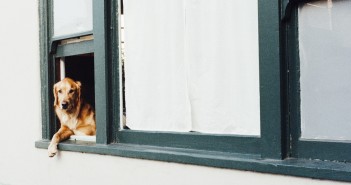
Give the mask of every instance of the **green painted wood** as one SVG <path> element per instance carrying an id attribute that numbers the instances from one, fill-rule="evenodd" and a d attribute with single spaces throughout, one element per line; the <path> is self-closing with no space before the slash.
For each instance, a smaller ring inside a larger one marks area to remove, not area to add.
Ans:
<path id="1" fill-rule="evenodd" d="M 55 69 L 54 71 L 53 57 L 49 55 L 49 41 L 52 35 L 52 31 L 50 27 L 52 18 L 52 2 L 49 0 L 39 0 L 39 14 L 40 28 L 39 32 L 40 38 L 40 66 L 41 88 L 41 101 L 42 107 L 41 111 L 42 115 L 42 138 L 48 139 L 52 137 L 56 129 L 56 122 L 55 115 L 53 109 L 53 98 L 52 87 L 54 83 Z"/>
<path id="2" fill-rule="evenodd" d="M 97 143 L 101 144 L 116 143 L 118 139 L 117 135 L 120 119 L 120 108 L 119 101 L 120 95 L 119 88 L 119 63 L 118 20 L 118 5 L 117 0 L 104 1 L 94 0 L 93 3 L 93 25 L 94 29 L 95 67 L 95 90 L 96 94 L 95 101 L 98 101 L 96 105 L 97 118 Z"/>
<path id="3" fill-rule="evenodd" d="M 50 40 L 53 41 L 64 40 L 66 39 L 77 38 L 85 36 L 91 35 L 93 34 L 93 30 L 89 31 L 88 31 L 77 33 L 71 34 L 60 36 L 55 36 Z"/>
<path id="4" fill-rule="evenodd" d="M 119 40 L 118 33 L 119 35 L 118 20 L 118 0 L 109 1 L 108 7 L 110 8 L 108 14 L 108 21 L 110 25 L 109 34 L 109 46 L 110 46 L 108 51 L 111 58 L 110 60 L 111 62 L 109 66 L 111 76 L 110 79 L 110 84 L 112 88 L 110 88 L 110 105 L 108 110 L 108 114 L 110 115 L 111 121 L 108 129 L 110 137 L 108 143 L 117 143 L 118 139 L 117 134 L 120 127 L 120 113 L 121 115 L 120 106 L 120 95 L 121 97 L 120 91 L 121 87 L 120 86 L 120 71 Z"/>
<path id="5" fill-rule="evenodd" d="M 47 8 L 47 2 L 44 0 L 40 0 L 39 3 L 39 16 L 40 32 L 39 30 L 40 38 L 40 63 L 41 71 L 40 69 L 41 87 L 41 101 L 42 107 L 41 105 L 42 125 L 42 138 L 47 139 L 51 136 L 50 135 L 49 126 L 47 125 L 51 120 L 50 121 L 49 102 L 49 98 L 48 94 L 49 88 L 48 89 L 49 79 L 48 74 L 47 72 L 49 67 L 47 62 L 48 60 L 48 44 L 47 40 L 48 36 L 47 23 L 48 23 L 47 18 L 47 13 L 48 15 Z"/>
<path id="6" fill-rule="evenodd" d="M 49 101 L 50 99 L 49 104 L 50 117 L 51 121 L 49 122 L 50 136 L 50 140 L 53 136 L 58 130 L 60 126 L 60 124 L 58 120 L 54 111 L 54 104 L 53 87 L 56 82 L 60 80 L 55 78 L 58 76 L 55 69 L 55 57 L 52 53 L 49 53 L 49 60 L 47 61 L 49 66 L 48 74 L 49 78 Z M 48 30 L 49 32 L 48 37 L 48 41 L 50 44 L 52 39 L 54 34 L 54 23 L 53 8 L 54 10 L 53 3 L 54 5 L 53 0 L 47 0 L 48 4 L 48 19 L 47 17 L 48 23 Z M 50 52 L 51 52 L 51 47 L 49 51 Z"/>
<path id="7" fill-rule="evenodd" d="M 119 142 L 122 143 L 157 146 L 164 147 L 169 147 L 195 149 L 213 151 L 231 152 L 236 153 L 256 154 L 260 154 L 260 138 L 256 137 L 241 136 L 225 135 L 212 135 L 190 132 L 189 133 L 151 132 L 139 131 L 125 130 L 119 132 Z"/>
<path id="8" fill-rule="evenodd" d="M 90 142 L 74 141 L 67 141 L 69 142 L 60 143 L 58 147 L 60 151 L 69 151 L 107 155 L 153 160 L 189 164 L 225 168 L 276 174 L 313 178 L 351 182 L 351 165 L 348 163 L 343 163 L 327 161 L 314 160 L 292 159 L 294 158 L 283 160 L 262 159 L 257 155 L 248 155 L 219 152 L 211 152 L 199 150 L 160 147 L 130 144 L 121 144 L 101 145 Z M 49 141 L 46 140 L 42 141 L 37 141 L 34 145 L 38 148 L 48 149 Z"/>
<path id="9" fill-rule="evenodd" d="M 109 140 L 110 136 L 109 131 L 109 127 L 110 123 L 108 111 L 109 105 L 109 80 L 109 75 L 108 64 L 109 60 L 108 51 L 108 35 L 107 31 L 108 27 L 107 12 L 108 7 L 107 4 L 107 0 L 93 0 L 93 18 L 94 50 L 95 48 L 94 57 L 95 86 L 95 103 L 97 131 L 96 134 L 96 142 L 100 144 L 107 144 Z"/>
<path id="10" fill-rule="evenodd" d="M 299 52 L 298 35 L 297 8 L 291 14 L 291 18 L 289 22 L 286 23 L 286 41 L 285 45 L 286 53 L 286 59 L 288 63 L 289 74 L 288 75 L 288 94 L 289 100 L 288 98 L 289 104 L 289 133 L 288 137 L 290 138 L 289 149 L 290 156 L 297 157 L 298 140 L 300 137 L 301 130 L 300 125 L 300 83 L 299 85 L 300 76 L 299 65 L 300 67 L 299 58 Z"/>
<path id="11" fill-rule="evenodd" d="M 70 44 L 60 45 L 57 47 L 57 51 L 55 55 L 55 57 L 61 57 L 78 55 L 90 53 L 94 53 L 94 41 L 92 40 L 88 40 L 90 41 L 83 41 L 78 43 L 74 43 Z"/>
<path id="12" fill-rule="evenodd" d="M 266 0 L 264 1 L 258 1 L 259 29 L 259 59 L 260 81 L 260 100 L 261 130 L 262 144 L 261 142 L 262 157 L 266 158 L 279 159 L 283 158 L 283 149 L 282 147 L 284 139 L 282 133 L 284 129 L 283 124 L 283 120 L 281 106 L 282 106 L 281 81 L 281 70 L 280 21 L 280 2 L 273 0 Z"/>
<path id="13" fill-rule="evenodd" d="M 94 57 L 95 77 L 95 90 L 97 133 L 97 143 L 102 144 L 113 143 L 117 142 L 117 134 L 118 126 L 120 119 L 119 112 L 119 59 L 118 42 L 117 1 L 115 0 L 110 1 L 106 0 L 105 1 L 95 0 L 93 2 L 93 16 L 95 59 Z"/>
<path id="14" fill-rule="evenodd" d="M 300 139 L 298 142 L 297 154 L 299 158 L 312 159 L 327 160 L 334 161 L 347 162 L 351 162 L 351 141 L 341 141 L 319 140 L 314 140 Z"/>

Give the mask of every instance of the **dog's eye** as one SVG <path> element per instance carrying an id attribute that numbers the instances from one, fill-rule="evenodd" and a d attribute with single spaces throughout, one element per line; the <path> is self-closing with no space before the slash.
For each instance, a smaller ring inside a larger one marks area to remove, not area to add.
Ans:
<path id="1" fill-rule="evenodd" d="M 75 91 L 72 89 L 68 91 L 70 92 L 68 93 L 73 93 Z"/>
<path id="2" fill-rule="evenodd" d="M 58 93 L 62 93 L 62 90 L 58 90 Z"/>

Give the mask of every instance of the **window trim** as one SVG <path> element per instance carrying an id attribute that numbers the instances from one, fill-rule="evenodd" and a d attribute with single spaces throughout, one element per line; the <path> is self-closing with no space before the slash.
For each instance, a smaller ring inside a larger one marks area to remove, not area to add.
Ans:
<path id="1" fill-rule="evenodd" d="M 130 144 L 144 145 L 164 147 L 184 148 L 201 150 L 216 151 L 221 152 L 240 153 L 244 153 L 256 155 L 260 155 L 261 142 L 259 137 L 246 136 L 242 136 L 211 134 L 205 134 L 193 132 L 180 133 L 174 132 L 158 132 L 126 130 L 121 130 L 117 132 L 119 143 Z M 208 144 L 210 143 L 217 143 L 214 145 Z"/>
<path id="2" fill-rule="evenodd" d="M 290 120 L 291 128 L 290 132 L 292 137 L 292 147 L 291 156 L 297 158 L 313 159 L 324 160 L 332 160 L 340 161 L 351 162 L 351 155 L 349 155 L 351 152 L 351 141 L 346 141 L 340 140 L 340 141 L 321 139 L 307 139 L 301 138 L 301 112 L 300 105 L 301 101 L 300 92 L 301 92 L 300 85 L 300 60 L 298 46 L 299 48 L 298 29 L 298 5 L 305 3 L 312 0 L 304 0 L 298 3 L 295 9 L 291 13 L 290 27 L 288 31 L 288 44 L 287 48 L 294 48 L 287 51 L 290 57 L 288 60 L 290 66 L 290 70 L 289 93 L 291 98 L 289 101 L 291 113 Z"/>
<path id="3" fill-rule="evenodd" d="M 56 124 L 47 124 L 50 123 L 56 123 L 55 118 L 53 114 L 54 110 L 53 109 L 53 104 L 48 101 L 53 99 L 53 95 L 50 92 L 53 90 L 50 88 L 53 84 L 53 79 L 55 75 L 48 75 L 51 74 L 55 74 L 54 67 L 53 69 L 54 63 L 53 65 L 52 57 L 50 57 L 51 50 L 54 46 L 50 40 L 52 33 L 49 29 L 52 21 L 52 16 L 50 12 L 53 10 L 49 8 L 52 6 L 51 1 L 41 0 L 39 2 L 39 23 L 40 29 L 39 33 L 40 43 L 40 58 L 41 74 L 40 72 L 41 78 L 41 94 L 42 104 L 41 108 L 42 122 L 42 139 L 49 140 L 54 133 L 55 127 Z"/>
<path id="4" fill-rule="evenodd" d="M 144 132 L 125 130 L 119 131 L 120 114 L 119 97 L 119 62 L 117 20 L 117 0 L 93 0 L 93 20 L 100 20 L 93 23 L 94 31 L 94 39 L 95 99 L 96 109 L 97 133 L 96 142 L 76 141 L 70 140 L 60 143 L 58 147 L 62 151 L 71 151 L 164 161 L 252 171 L 332 180 L 347 181 L 351 182 L 351 165 L 347 163 L 327 161 L 310 160 L 290 157 L 296 157 L 290 149 L 290 133 L 296 134 L 294 125 L 288 125 L 288 97 L 289 93 L 286 89 L 285 83 L 289 79 L 283 71 L 289 66 L 283 61 L 288 61 L 285 48 L 289 48 L 286 44 L 292 38 L 285 35 L 289 33 L 289 24 L 283 26 L 280 20 L 282 14 L 281 9 L 282 4 L 286 4 L 287 0 L 275 1 L 271 0 L 259 1 L 259 30 L 260 88 L 261 138 L 240 136 L 231 138 L 235 140 L 233 146 L 240 148 L 236 150 L 228 150 L 222 144 L 221 149 L 201 146 L 194 148 L 190 145 L 184 146 L 181 142 L 168 145 L 174 139 L 169 135 L 176 135 L 182 137 L 187 141 L 196 136 L 198 141 L 209 143 L 215 136 L 209 137 L 194 133 L 178 133 Z M 52 89 L 55 73 L 49 46 L 51 33 L 50 27 L 51 21 L 50 8 L 53 0 L 39 0 L 40 22 L 40 51 L 42 106 L 42 140 L 36 141 L 35 146 L 39 148 L 47 149 L 52 135 L 56 129 L 54 125 L 55 117 L 51 100 L 53 100 Z M 249 142 L 254 143 L 247 148 L 244 142 Z M 162 143 L 165 139 L 168 143 Z"/>

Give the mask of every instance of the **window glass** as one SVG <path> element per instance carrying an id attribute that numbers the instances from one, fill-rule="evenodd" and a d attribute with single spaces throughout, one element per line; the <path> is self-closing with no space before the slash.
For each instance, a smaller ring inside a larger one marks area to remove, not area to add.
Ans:
<path id="1" fill-rule="evenodd" d="M 299 7 L 299 35 L 300 65 L 301 105 L 301 117 L 302 137 L 312 139 L 350 140 L 351 136 L 350 132 L 351 128 L 351 64 L 350 60 L 351 56 L 351 35 L 349 31 L 351 28 L 351 1 L 337 0 L 325 0 L 308 3 Z"/>
<path id="2" fill-rule="evenodd" d="M 151 0 L 147 1 L 135 0 L 124 1 L 125 57 L 126 118 L 127 126 L 132 129 L 141 130 L 174 131 L 193 131 L 207 133 L 252 135 L 260 135 L 259 75 L 258 44 L 258 0 L 239 1 L 233 0 L 189 0 L 185 1 L 173 0 Z"/>
<path id="3" fill-rule="evenodd" d="M 54 0 L 53 10 L 54 20 L 54 36 L 61 36 L 79 33 L 83 32 L 92 31 L 92 0 Z"/>

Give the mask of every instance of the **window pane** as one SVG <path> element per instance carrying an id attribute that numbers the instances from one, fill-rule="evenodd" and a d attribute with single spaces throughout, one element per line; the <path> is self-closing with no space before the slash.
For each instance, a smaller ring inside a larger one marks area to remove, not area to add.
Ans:
<path id="1" fill-rule="evenodd" d="M 351 1 L 346 1 L 340 0 L 338 1 L 326 0 L 308 3 L 299 7 L 299 30 L 300 63 L 301 104 L 301 115 L 302 137 L 312 139 L 350 140 L 351 136 L 350 132 L 351 128 L 351 61 L 351 36 L 350 32 L 351 28 Z"/>
<path id="2" fill-rule="evenodd" d="M 254 135 L 260 135 L 259 86 L 258 36 L 258 5 L 257 0 L 240 1 L 234 0 L 189 0 L 185 1 L 173 0 L 129 0 L 124 2 L 125 49 L 126 109 L 127 124 L 131 129 L 144 130 L 183 131 L 194 131 L 208 133 Z"/>
<path id="3" fill-rule="evenodd" d="M 88 31 L 92 31 L 92 0 L 54 0 L 54 9 L 53 7 L 54 15 L 54 36 L 61 36 L 79 33 Z"/>

